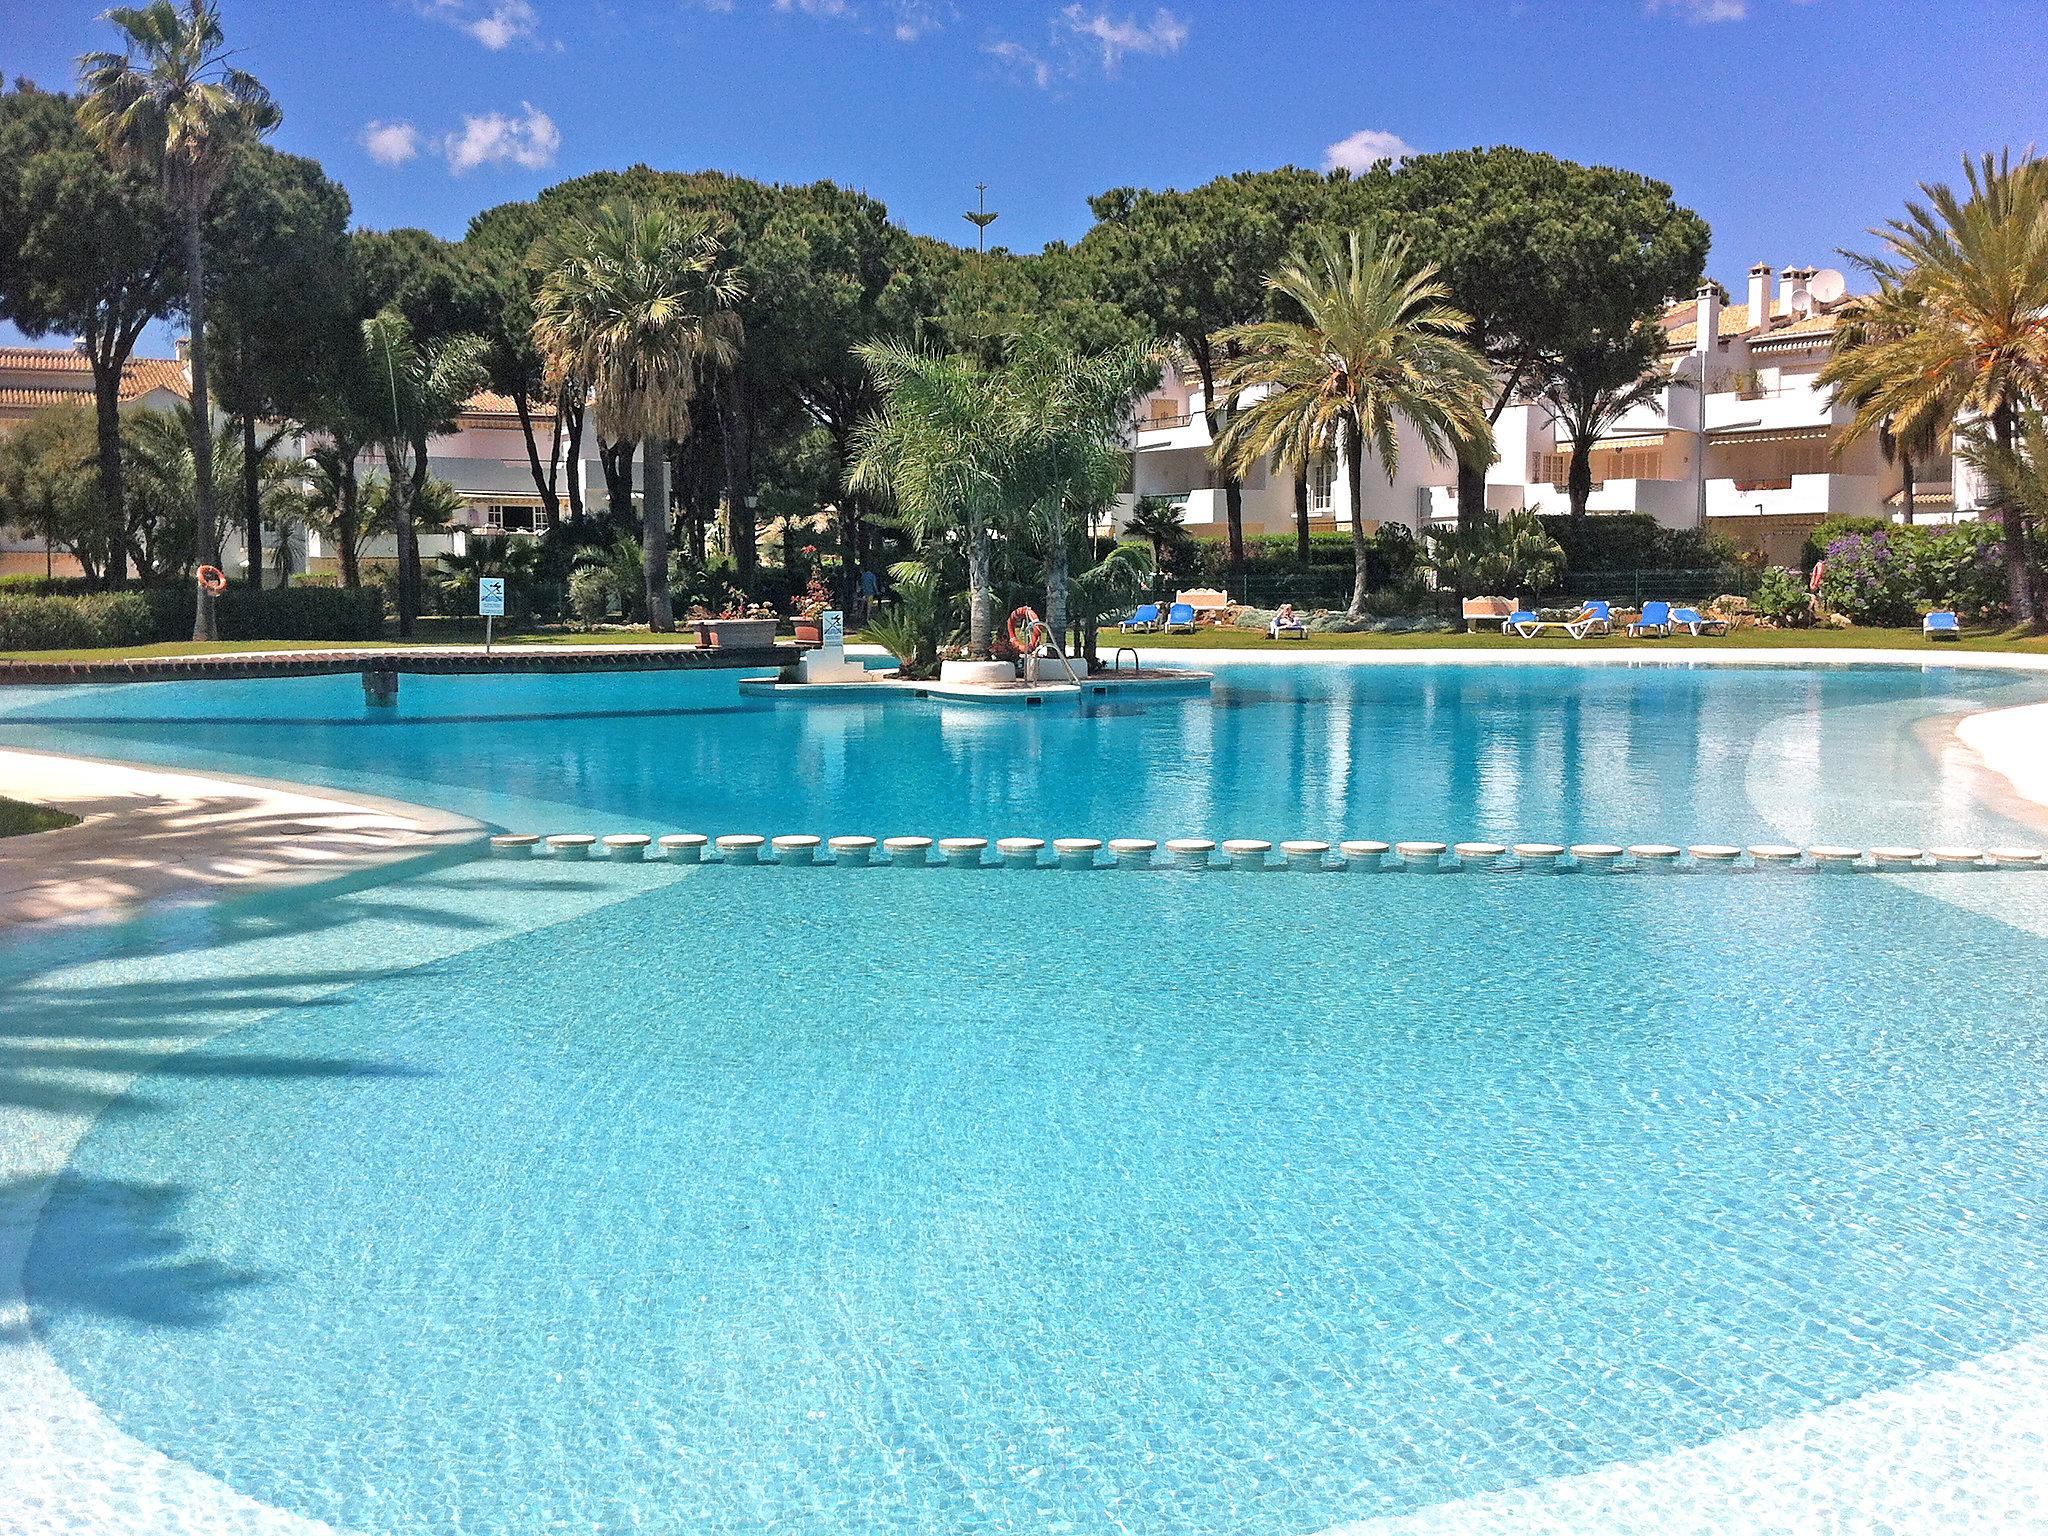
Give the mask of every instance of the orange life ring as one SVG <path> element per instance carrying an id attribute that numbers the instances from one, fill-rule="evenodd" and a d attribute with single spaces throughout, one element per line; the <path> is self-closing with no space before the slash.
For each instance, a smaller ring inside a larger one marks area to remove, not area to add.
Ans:
<path id="1" fill-rule="evenodd" d="M 1027 605 L 1013 610 L 1008 621 L 1008 634 L 1011 642 L 1019 651 L 1028 653 L 1035 648 L 1044 626 L 1035 610 Z M 1024 620 L 1023 633 L 1020 637 L 1020 620 Z"/>
<path id="2" fill-rule="evenodd" d="M 202 565 L 195 572 L 197 583 L 210 595 L 218 596 L 227 589 L 228 582 L 225 574 L 218 566 Z"/>

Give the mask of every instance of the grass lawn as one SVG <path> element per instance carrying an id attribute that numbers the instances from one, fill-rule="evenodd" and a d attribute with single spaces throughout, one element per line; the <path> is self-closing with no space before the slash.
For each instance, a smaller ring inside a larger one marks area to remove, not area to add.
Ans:
<path id="1" fill-rule="evenodd" d="M 1896 649 L 1933 653 L 1962 650 L 2048 656 L 2048 635 L 1972 630 L 1956 641 L 1928 641 L 1918 629 L 1858 628 L 1844 629 L 1771 630 L 1748 628 L 1717 637 L 1675 636 L 1632 640 L 1621 634 L 1577 640 L 1553 631 L 1530 640 L 1493 631 L 1477 633 L 1350 634 L 1317 633 L 1304 640 L 1273 641 L 1262 632 L 1228 628 L 1204 629 L 1193 633 L 1120 635 L 1105 629 L 1098 643 L 1105 655 L 1121 644 L 1151 649 L 1230 650 L 1350 649 L 1371 650 L 1448 649 L 1568 650 L 1613 648 L 1666 649 Z"/>
<path id="2" fill-rule="evenodd" d="M 93 661 L 304 650 L 413 648 L 438 645 L 481 645 L 485 636 L 480 622 L 465 620 L 421 620 L 416 637 L 406 641 L 389 635 L 380 640 L 326 641 L 291 640 L 271 641 L 166 642 L 139 646 L 57 650 L 0 650 L 0 659 L 33 662 Z M 500 627 L 494 638 L 494 646 L 626 645 L 695 644 L 694 628 L 659 635 L 645 630 L 600 630 L 538 629 L 509 635 Z"/>
<path id="3" fill-rule="evenodd" d="M 1121 644 L 1161 650 L 1369 650 L 1478 649 L 1561 650 L 1613 648 L 1676 649 L 1898 649 L 1931 654 L 1953 650 L 2048 656 L 2048 635 L 1973 629 L 1956 641 L 1930 642 L 1916 629 L 1871 628 L 1783 630 L 1745 629 L 1720 637 L 1677 636 L 1632 641 L 1620 634 L 1577 641 L 1553 631 L 1530 641 L 1488 630 L 1480 633 L 1318 633 L 1305 640 L 1273 641 L 1262 632 L 1228 628 L 1205 628 L 1193 634 L 1102 634 L 1099 646 L 1106 656 Z M 0 659 L 34 662 L 66 662 L 231 654 L 241 652 L 359 649 L 481 644 L 482 628 L 476 621 L 426 619 L 414 640 L 171 642 L 144 646 L 73 650 L 0 652 Z M 694 644 L 694 629 L 659 635 L 643 630 L 609 629 L 593 632 L 549 627 L 496 637 L 504 647 Z"/>
<path id="4" fill-rule="evenodd" d="M 0 838 L 55 829 L 76 824 L 79 819 L 64 812 L 51 810 L 0 797 Z"/>

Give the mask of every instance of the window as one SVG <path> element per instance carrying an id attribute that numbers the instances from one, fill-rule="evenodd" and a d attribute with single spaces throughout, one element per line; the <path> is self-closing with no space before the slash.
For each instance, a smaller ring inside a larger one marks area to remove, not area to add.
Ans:
<path id="1" fill-rule="evenodd" d="M 1309 510 L 1314 514 L 1328 515 L 1332 511 L 1334 468 L 1333 460 L 1326 456 L 1319 456 L 1311 461 L 1308 492 Z"/>

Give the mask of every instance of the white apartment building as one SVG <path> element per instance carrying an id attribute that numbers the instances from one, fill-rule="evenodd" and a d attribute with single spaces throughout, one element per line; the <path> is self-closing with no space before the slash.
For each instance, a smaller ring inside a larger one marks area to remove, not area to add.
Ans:
<path id="1" fill-rule="evenodd" d="M 1665 310 L 1666 370 L 1693 385 L 1666 388 L 1658 402 L 1623 417 L 1593 455 L 1592 512 L 1647 512 L 1668 528 L 1708 526 L 1777 564 L 1796 564 L 1807 533 L 1826 518 L 1848 515 L 1902 516 L 1903 467 L 1887 461 L 1875 438 L 1846 440 L 1852 410 L 1816 383 L 1849 291 L 1840 272 L 1759 264 L 1750 270 L 1746 302 L 1724 304 L 1713 287 Z M 1189 530 L 1199 536 L 1222 536 L 1226 522 L 1220 480 L 1207 461 L 1209 438 L 1198 383 L 1169 371 L 1160 388 L 1141 407 L 1134 425 L 1132 491 L 1118 514 L 1126 518 L 1137 497 L 1166 496 L 1182 509 Z M 1565 512 L 1569 448 L 1541 403 L 1516 402 L 1496 426 L 1496 459 L 1486 479 L 1489 508 Z M 1430 457 L 1405 433 L 1398 474 L 1391 485 L 1378 465 L 1367 465 L 1361 515 L 1369 527 L 1395 520 L 1415 529 L 1456 519 L 1456 467 Z M 1981 491 L 1963 467 L 1946 456 L 1915 467 L 1915 514 L 1922 522 L 1972 516 Z M 1246 482 L 1243 503 L 1247 533 L 1282 533 L 1294 528 L 1293 478 L 1265 469 Z M 1311 471 L 1311 529 L 1348 528 L 1347 466 L 1340 462 Z"/>
<path id="2" fill-rule="evenodd" d="M 452 431 L 429 442 L 429 472 L 452 485 L 463 502 L 458 527 L 421 538 L 423 560 L 464 550 L 470 531 L 537 533 L 546 529 L 545 502 L 533 478 L 515 405 L 511 398 L 486 392 L 467 402 Z M 0 434 L 20 424 L 41 409 L 64 404 L 92 406 L 92 377 L 85 357 L 73 348 L 0 347 Z M 531 409 L 545 476 L 552 453 L 560 502 L 567 507 L 572 479 L 589 506 L 602 507 L 606 497 L 594 433 L 587 432 L 576 457 L 552 442 L 553 410 L 538 404 Z M 189 373 L 181 358 L 133 358 L 124 372 L 121 409 L 169 409 L 190 400 Z M 11 529 L 0 527 L 0 573 L 76 575 L 79 567 L 71 556 Z M 331 573 L 339 567 L 332 541 L 310 532 L 294 548 L 294 570 Z M 228 517 L 222 563 L 233 572 L 246 564 L 240 519 Z M 396 542 L 387 537 L 372 540 L 363 553 L 371 561 L 396 561 Z M 362 456 L 357 470 L 363 481 L 383 470 L 373 451 Z M 294 438 L 281 451 L 303 453 L 306 444 Z M 236 488 L 223 485 L 222 494 L 233 495 Z M 265 559 L 276 559 L 271 545 Z"/>

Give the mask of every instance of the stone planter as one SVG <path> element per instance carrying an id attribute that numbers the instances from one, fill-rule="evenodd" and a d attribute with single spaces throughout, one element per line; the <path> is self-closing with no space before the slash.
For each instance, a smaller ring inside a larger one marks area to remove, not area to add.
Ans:
<path id="1" fill-rule="evenodd" d="M 699 646 L 711 648 L 766 649 L 774 645 L 776 624 L 773 619 L 737 619 L 719 618 L 698 620 L 696 624 Z"/>
<path id="2" fill-rule="evenodd" d="M 1005 686 L 1017 682 L 1016 668 L 1008 661 L 943 660 L 940 670 L 939 682 L 949 684 L 964 684 L 984 686 Z"/>
<path id="3" fill-rule="evenodd" d="M 798 617 L 794 622 L 794 641 L 800 645 L 822 645 L 822 621 L 815 618 Z"/>

